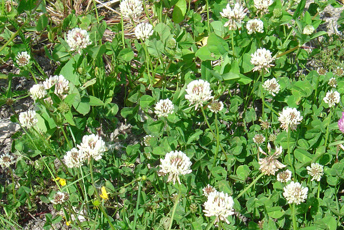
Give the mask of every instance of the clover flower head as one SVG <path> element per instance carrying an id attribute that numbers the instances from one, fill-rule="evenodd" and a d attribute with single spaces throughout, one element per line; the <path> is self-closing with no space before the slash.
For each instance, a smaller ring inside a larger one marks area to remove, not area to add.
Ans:
<path id="1" fill-rule="evenodd" d="M 267 72 L 269 67 L 274 66 L 272 63 L 274 60 L 273 56 L 272 58 L 272 53 L 268 50 L 264 48 L 260 48 L 253 54 L 251 54 L 251 61 L 250 59 L 251 64 L 255 65 L 255 68 L 254 66 L 253 71 L 260 71 L 264 68 Z"/>
<path id="2" fill-rule="evenodd" d="M 233 210 L 234 203 L 233 198 L 226 193 L 216 191 L 209 193 L 207 201 L 204 204 L 204 209 L 203 211 L 207 217 L 215 216 L 216 218 L 214 223 L 216 224 L 220 221 L 225 221 L 228 225 L 229 223 L 227 217 L 234 214 L 234 208 Z"/>
<path id="3" fill-rule="evenodd" d="M 299 204 L 307 199 L 308 188 L 306 187 L 302 187 L 300 183 L 291 181 L 292 182 L 285 187 L 284 190 L 283 196 L 285 197 L 289 204 L 294 203 L 298 205 Z"/>
<path id="4" fill-rule="evenodd" d="M 30 89 L 30 95 L 32 99 L 36 101 L 36 100 L 44 98 L 47 94 L 47 92 L 43 84 L 37 84 L 33 85 Z"/>
<path id="5" fill-rule="evenodd" d="M 213 101 L 213 103 L 212 101 L 208 107 L 211 112 L 216 113 L 221 112 L 219 111 L 223 110 L 224 106 L 222 102 L 220 101 Z"/>
<path id="6" fill-rule="evenodd" d="M 256 134 L 253 138 L 254 143 L 259 144 L 261 144 L 265 142 L 265 137 L 261 134 Z"/>
<path id="7" fill-rule="evenodd" d="M 18 53 L 16 57 L 16 63 L 17 63 L 19 67 L 23 67 L 29 64 L 30 62 L 30 56 L 25 50 L 24 52 Z"/>
<path id="8" fill-rule="evenodd" d="M 329 107 L 333 107 L 334 106 L 340 102 L 340 94 L 336 91 L 330 90 L 332 91 L 327 92 L 326 95 L 323 100 L 324 100 L 325 103 L 327 103 Z"/>
<path id="9" fill-rule="evenodd" d="M 263 87 L 266 91 L 268 91 L 271 95 L 276 96 L 280 90 L 280 85 L 279 85 L 277 80 L 274 78 L 270 79 L 269 79 L 264 82 Z"/>
<path id="10" fill-rule="evenodd" d="M 85 154 L 81 151 L 76 148 L 72 148 L 69 152 L 68 150 L 66 154 L 64 157 L 64 161 L 67 167 L 70 168 L 81 167 L 86 158 L 85 159 Z"/>
<path id="11" fill-rule="evenodd" d="M 220 11 L 221 16 L 229 19 L 230 20 L 226 22 L 224 26 L 227 27 L 228 25 L 229 29 L 230 30 L 236 30 L 237 28 L 237 24 L 241 24 L 242 20 L 245 18 L 246 14 L 244 7 L 239 3 L 235 3 L 233 9 L 229 3 L 225 6 L 227 7 L 221 12 Z"/>
<path id="12" fill-rule="evenodd" d="M 32 110 L 29 110 L 25 112 L 21 112 L 19 115 L 19 121 L 22 126 L 27 128 L 29 129 L 34 126 L 38 123 L 38 120 L 36 116 L 36 112 Z"/>
<path id="13" fill-rule="evenodd" d="M 65 202 L 69 199 L 69 194 L 66 194 L 68 193 L 58 191 L 54 196 L 54 197 L 51 201 L 51 203 L 56 204 L 61 204 Z"/>
<path id="14" fill-rule="evenodd" d="M 313 177 L 312 178 L 311 181 L 316 180 L 316 181 L 320 181 L 320 180 L 324 173 L 323 166 L 317 163 L 311 163 L 311 167 L 307 166 L 306 168 L 309 175 Z"/>
<path id="15" fill-rule="evenodd" d="M 163 99 L 165 100 L 161 100 L 156 104 L 155 108 L 155 112 L 158 117 L 167 117 L 168 115 L 173 113 L 174 107 L 173 102 L 168 99 Z"/>
<path id="16" fill-rule="evenodd" d="M 208 184 L 207 186 L 202 189 L 203 192 L 206 197 L 208 197 L 210 193 L 217 191 L 215 188 Z"/>
<path id="17" fill-rule="evenodd" d="M 342 116 L 338 121 L 338 126 L 340 131 L 344 134 L 344 112 L 342 112 Z"/>
<path id="18" fill-rule="evenodd" d="M 180 185 L 180 181 L 179 176 L 181 175 L 185 175 L 191 173 L 192 171 L 190 168 L 192 164 L 189 157 L 186 156 L 186 154 L 180 151 L 174 151 L 170 152 L 165 155 L 165 159 L 161 159 L 160 162 L 161 160 L 159 175 L 163 176 L 164 175 L 169 174 L 169 176 L 167 182 L 173 181 L 173 185 L 177 180 Z"/>
<path id="19" fill-rule="evenodd" d="M 332 88 L 336 88 L 337 86 L 337 82 L 336 78 L 332 77 L 333 78 L 330 78 L 328 83 Z"/>
<path id="20" fill-rule="evenodd" d="M 7 153 L 5 154 L 0 155 L 0 165 L 2 168 L 6 168 L 10 167 L 10 165 L 15 163 L 14 157 L 11 155 Z"/>
<path id="21" fill-rule="evenodd" d="M 267 13 L 268 11 L 269 6 L 273 4 L 273 0 L 254 0 L 254 5 L 257 10 L 257 13 L 261 12 L 262 13 Z"/>
<path id="22" fill-rule="evenodd" d="M 261 147 L 258 148 L 260 153 L 261 153 L 267 156 L 268 157 L 263 158 L 259 158 L 260 170 L 261 170 L 263 174 L 268 175 L 275 175 L 275 174 L 278 170 L 283 168 L 287 166 L 285 165 L 284 165 L 278 161 L 278 157 L 280 156 L 282 152 L 282 148 L 281 146 L 279 147 L 276 146 L 276 150 L 274 154 L 271 155 L 269 155 L 262 150 Z M 270 142 L 267 147 L 268 149 L 268 153 L 270 154 L 271 152 L 271 147 Z"/>
<path id="23" fill-rule="evenodd" d="M 153 139 L 153 136 L 151 135 L 147 135 L 143 137 L 143 144 L 146 146 L 150 146 L 150 141 L 152 137 Z"/>
<path id="24" fill-rule="evenodd" d="M 307 35 L 311 35 L 315 30 L 315 28 L 311 25 L 306 25 L 303 30 L 303 34 Z"/>
<path id="25" fill-rule="evenodd" d="M 317 69 L 317 73 L 320 75 L 325 75 L 327 72 L 328 71 L 324 68 L 322 67 Z"/>
<path id="26" fill-rule="evenodd" d="M 67 96 L 69 89 L 69 81 L 62 75 L 56 75 L 54 76 L 49 78 L 44 81 L 43 84 L 45 88 L 47 90 L 55 86 L 55 88 L 54 93 L 59 96 L 63 98 Z"/>
<path id="27" fill-rule="evenodd" d="M 202 106 L 203 104 L 204 103 L 214 98 L 213 97 L 212 94 L 211 96 L 212 90 L 211 91 L 210 86 L 209 82 L 199 79 L 200 80 L 195 80 L 191 82 L 187 85 L 185 98 L 190 102 L 190 105 L 195 104 L 195 107 L 197 110 L 198 106 Z"/>
<path id="28" fill-rule="evenodd" d="M 142 5 L 142 1 L 138 0 L 122 0 L 120 4 L 120 11 L 124 18 L 135 18 L 141 15 L 143 11 Z"/>
<path id="29" fill-rule="evenodd" d="M 78 51 L 80 54 L 81 49 L 84 49 L 89 45 L 93 43 L 91 42 L 88 34 L 87 31 L 79 28 L 75 28 L 69 31 L 68 30 L 66 41 L 69 46 L 71 51 Z"/>
<path id="30" fill-rule="evenodd" d="M 248 34 L 257 33 L 263 33 L 264 31 L 264 26 L 263 21 L 262 21 L 259 19 L 252 19 L 247 22 L 246 26 L 248 33 Z"/>
<path id="31" fill-rule="evenodd" d="M 79 145 L 78 146 L 79 150 L 84 154 L 85 154 L 85 157 L 88 158 L 92 157 L 97 161 L 101 159 L 104 152 L 105 152 L 108 150 L 105 143 L 102 139 L 102 138 L 97 135 L 93 134 L 89 135 L 84 135 L 82 139 L 82 143 Z"/>
<path id="32" fill-rule="evenodd" d="M 339 67 L 337 67 L 337 68 L 333 70 L 333 73 L 338 76 L 342 76 L 344 72 L 343 68 Z"/>
<path id="33" fill-rule="evenodd" d="M 285 183 L 291 180 L 291 176 L 292 174 L 290 170 L 285 170 L 287 171 L 279 172 L 277 175 L 277 181 L 284 183 Z"/>
<path id="34" fill-rule="evenodd" d="M 153 33 L 153 26 L 151 24 L 147 23 L 139 23 L 135 28 L 135 35 L 137 39 L 141 39 L 143 42 L 146 38 L 147 40 Z"/>
<path id="35" fill-rule="evenodd" d="M 295 109 L 297 108 L 293 108 L 285 107 L 282 112 L 278 114 L 280 115 L 278 119 L 281 123 L 281 128 L 288 132 L 290 127 L 291 130 L 296 130 L 297 125 L 301 122 L 303 118 L 300 114 L 300 112 Z"/>

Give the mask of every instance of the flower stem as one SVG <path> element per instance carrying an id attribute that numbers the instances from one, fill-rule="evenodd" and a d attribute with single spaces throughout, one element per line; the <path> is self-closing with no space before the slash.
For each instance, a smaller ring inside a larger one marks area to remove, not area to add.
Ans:
<path id="1" fill-rule="evenodd" d="M 262 70 L 261 73 L 262 84 L 261 87 L 262 104 L 262 117 L 264 114 L 264 106 L 265 98 L 263 86 L 264 82 L 264 70 Z"/>
<path id="2" fill-rule="evenodd" d="M 219 148 L 220 143 L 219 140 L 219 131 L 218 124 L 217 115 L 215 112 L 215 119 L 216 135 L 216 147 L 215 154 L 214 158 L 213 167 L 215 166 Z"/>
<path id="3" fill-rule="evenodd" d="M 251 182 L 251 184 L 242 191 L 236 198 L 238 199 L 239 198 L 250 188 L 263 176 L 265 175 L 262 173 L 255 179 L 255 180 Z"/>
<path id="4" fill-rule="evenodd" d="M 151 25 L 153 25 L 153 23 L 148 12 L 145 2 L 143 0 L 143 5 L 145 13 Z"/>
<path id="5" fill-rule="evenodd" d="M 297 230 L 296 214 L 295 211 L 296 211 L 295 204 L 294 202 L 292 206 L 290 205 L 292 209 L 292 214 L 293 228 L 295 230 Z"/>
<path id="6" fill-rule="evenodd" d="M 12 184 L 13 194 L 14 201 L 16 204 L 17 199 L 16 201 L 16 196 L 15 185 L 14 176 L 13 169 L 9 168 L 9 169 L 11 173 Z"/>
<path id="7" fill-rule="evenodd" d="M 138 182 L 138 187 L 139 185 L 138 189 L 137 204 L 136 202 L 135 214 L 134 218 L 133 229 L 135 229 L 137 220 L 138 206 L 139 208 L 140 199 L 141 193 L 140 195 L 141 191 L 142 183 L 140 182 Z"/>
<path id="8" fill-rule="evenodd" d="M 290 133 L 291 131 L 289 126 L 288 125 L 287 136 L 287 142 L 288 148 L 287 152 L 288 156 L 288 160 L 291 168 L 292 169 L 293 177 L 295 177 L 295 171 L 291 160 L 290 147 Z"/>
<path id="9" fill-rule="evenodd" d="M 179 186 L 179 191 L 174 204 L 171 217 L 169 228 L 169 230 L 171 230 L 173 222 L 174 216 L 176 209 L 177 205 L 178 205 L 181 194 L 180 185 Z"/>
<path id="10" fill-rule="evenodd" d="M 320 197 L 320 188 L 321 190 L 320 184 L 320 180 L 318 183 L 317 196 L 318 200 Z"/>
<path id="11" fill-rule="evenodd" d="M 86 202 L 87 207 L 88 209 L 89 202 L 86 188 L 85 183 L 84 176 L 81 165 L 79 168 L 81 173 L 83 187 L 84 189 L 84 194 Z"/>
<path id="12" fill-rule="evenodd" d="M 330 112 L 328 118 L 329 116 L 329 123 L 326 130 L 325 141 L 325 145 L 324 143 L 325 149 L 326 152 L 327 145 L 329 134 L 329 128 L 331 120 L 332 114 L 332 109 L 330 109 Z"/>
<path id="13" fill-rule="evenodd" d="M 203 107 L 201 107 L 201 110 L 204 117 L 204 119 L 208 127 L 213 135 L 214 138 L 216 138 L 216 136 L 211 127 L 205 114 Z M 225 151 L 220 143 L 219 144 L 219 145 L 222 151 L 225 156 L 225 157 L 228 162 L 228 158 Z"/>
<path id="14" fill-rule="evenodd" d="M 208 0 L 206 0 L 206 4 L 207 16 L 207 21 L 208 29 L 208 33 L 210 33 L 210 25 L 209 10 L 209 4 Z"/>
<path id="15" fill-rule="evenodd" d="M 122 29 L 121 33 L 122 37 L 123 49 L 125 49 L 125 44 L 124 29 L 124 23 L 123 16 L 121 13 L 121 31 Z"/>

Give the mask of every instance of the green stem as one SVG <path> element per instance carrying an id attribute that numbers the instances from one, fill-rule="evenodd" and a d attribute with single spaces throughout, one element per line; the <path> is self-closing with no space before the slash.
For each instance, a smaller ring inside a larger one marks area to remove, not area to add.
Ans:
<path id="1" fill-rule="evenodd" d="M 64 132 L 64 127 L 63 126 L 61 127 L 60 128 L 66 140 L 67 144 L 70 149 L 73 147 L 69 141 L 69 138 L 68 140 L 65 130 Z"/>
<path id="2" fill-rule="evenodd" d="M 214 138 L 216 138 L 216 136 L 212 129 L 211 128 L 211 127 L 205 114 L 203 107 L 201 105 L 201 110 L 204 117 L 204 119 L 209 129 L 213 135 Z M 225 157 L 228 162 L 228 158 L 226 154 L 226 153 L 221 144 L 219 144 L 222 151 L 225 156 Z"/>
<path id="3" fill-rule="evenodd" d="M 209 10 L 209 4 L 208 0 L 206 0 L 206 4 L 207 16 L 208 32 L 209 34 L 210 32 L 210 25 Z"/>
<path id="4" fill-rule="evenodd" d="M 85 184 L 84 176 L 83 171 L 81 165 L 79 168 L 81 173 L 83 186 L 85 199 L 86 199 L 86 204 L 88 208 L 89 202 L 87 192 Z"/>
<path id="5" fill-rule="evenodd" d="M 140 182 L 138 182 L 138 187 L 139 185 L 138 190 L 138 194 L 136 206 L 135 211 L 134 221 L 133 225 L 133 229 L 135 229 L 137 220 L 138 209 L 140 201 L 141 191 L 142 183 Z"/>
<path id="6" fill-rule="evenodd" d="M 234 41 L 234 32 L 235 31 L 231 30 L 231 38 L 232 48 L 233 56 L 235 56 L 235 52 Z"/>
<path id="7" fill-rule="evenodd" d="M 37 82 L 37 80 L 34 74 L 30 68 L 27 68 L 31 74 L 35 82 L 35 84 L 39 84 Z"/>
<path id="8" fill-rule="evenodd" d="M 262 70 L 261 73 L 262 84 L 261 85 L 261 89 L 262 103 L 262 117 L 264 114 L 264 110 L 265 98 L 263 85 L 264 83 L 264 70 Z"/>
<path id="9" fill-rule="evenodd" d="M 287 151 L 289 163 L 291 167 L 293 175 L 294 179 L 295 177 L 295 170 L 292 163 L 291 159 L 290 142 L 290 133 L 291 131 L 289 126 L 288 125 L 287 136 L 287 143 L 288 149 Z"/>
<path id="10" fill-rule="evenodd" d="M 179 191 L 174 204 L 171 217 L 169 228 L 169 230 L 171 230 L 172 226 L 175 213 L 177 205 L 178 205 L 181 194 L 181 191 L 179 187 Z"/>
<path id="11" fill-rule="evenodd" d="M 9 169 L 11 173 L 12 184 L 13 194 L 14 201 L 16 204 L 17 199 L 16 201 L 16 195 L 15 186 L 14 175 L 13 170 L 14 169 L 10 168 Z"/>
<path id="12" fill-rule="evenodd" d="M 293 228 L 295 230 L 297 230 L 296 214 L 295 211 L 296 211 L 295 204 L 294 202 L 292 206 L 290 205 L 292 209 L 292 214 Z"/>
<path id="13" fill-rule="evenodd" d="M 332 113 L 332 109 L 330 107 L 330 112 L 328 118 L 329 116 L 329 123 L 326 130 L 325 143 L 324 147 L 325 145 L 325 152 L 327 148 L 327 144 L 329 135 L 329 128 L 331 120 Z"/>
<path id="14" fill-rule="evenodd" d="M 318 200 L 320 197 L 320 188 L 321 190 L 320 184 L 320 180 L 318 183 L 317 196 Z"/>
<path id="15" fill-rule="evenodd" d="M 215 166 L 219 148 L 220 143 L 219 138 L 219 130 L 218 126 L 217 113 L 215 113 L 215 119 L 216 135 L 216 147 L 215 154 L 214 158 L 213 167 Z"/>
<path id="16" fill-rule="evenodd" d="M 19 34 L 19 30 L 17 30 L 10 38 L 0 49 L 0 54 L 2 50 L 6 47 L 7 47 L 8 44 Z"/>
<path id="17" fill-rule="evenodd" d="M 316 84 L 314 97 L 314 101 L 316 101 L 317 98 L 318 88 L 320 77 L 320 75 L 318 75 Z"/>
<path id="18" fill-rule="evenodd" d="M 142 46 L 144 49 L 146 57 L 146 61 L 145 59 L 146 62 L 147 74 L 149 78 L 150 82 L 150 84 L 153 88 L 154 82 L 154 81 L 151 76 L 150 74 L 150 70 L 149 65 L 150 60 L 146 45 L 142 40 Z"/>
<path id="19" fill-rule="evenodd" d="M 216 217 L 215 220 L 213 222 L 209 222 L 205 230 L 209 230 L 213 225 L 214 227 L 214 225 L 216 221 Z"/>
<path id="20" fill-rule="evenodd" d="M 146 6 L 145 1 L 143 1 L 144 10 L 146 15 L 147 16 L 149 21 L 152 26 L 153 24 L 153 23 L 151 19 L 147 9 Z"/>
<path id="21" fill-rule="evenodd" d="M 93 2 L 96 14 L 97 21 L 98 25 L 100 21 L 99 22 L 99 17 L 97 7 L 96 2 L 97 1 L 93 0 Z"/>
<path id="22" fill-rule="evenodd" d="M 122 29 L 121 33 L 122 37 L 123 49 L 125 49 L 125 43 L 124 28 L 124 23 L 123 16 L 121 13 L 121 31 Z"/>
<path id="23" fill-rule="evenodd" d="M 249 189 L 262 177 L 265 175 L 262 173 L 252 182 L 251 183 L 251 184 L 242 191 L 236 198 L 238 199 L 239 198 Z"/>

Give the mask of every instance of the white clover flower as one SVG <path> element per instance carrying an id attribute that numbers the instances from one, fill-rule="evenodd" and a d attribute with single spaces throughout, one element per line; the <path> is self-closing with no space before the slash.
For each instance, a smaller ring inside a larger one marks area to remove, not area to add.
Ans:
<path id="1" fill-rule="evenodd" d="M 143 144 L 146 146 L 150 146 L 150 141 L 152 137 L 153 139 L 153 136 L 151 135 L 145 135 L 147 136 L 143 137 Z"/>
<path id="2" fill-rule="evenodd" d="M 58 191 L 54 196 L 53 200 L 51 200 L 51 203 L 56 204 L 61 204 L 65 202 L 69 199 L 69 195 L 67 193 Z"/>
<path id="3" fill-rule="evenodd" d="M 256 134 L 253 138 L 254 143 L 259 144 L 261 144 L 265 142 L 265 137 L 261 134 Z"/>
<path id="4" fill-rule="evenodd" d="M 71 49 L 71 51 L 78 51 L 80 54 L 81 49 L 85 49 L 87 46 L 91 44 L 91 42 L 88 34 L 86 30 L 83 30 L 79 28 L 75 28 L 69 31 L 68 30 L 66 41 L 69 46 Z"/>
<path id="5" fill-rule="evenodd" d="M 14 157 L 11 155 L 7 153 L 5 154 L 0 155 L 0 165 L 2 168 L 6 168 L 10 167 L 10 165 L 15 163 Z"/>
<path id="6" fill-rule="evenodd" d="M 324 68 L 322 67 L 317 69 L 317 73 L 320 75 L 325 75 L 327 72 L 328 71 Z"/>
<path id="7" fill-rule="evenodd" d="M 206 197 L 208 197 L 210 193 L 217 191 L 215 188 L 208 184 L 207 186 L 202 189 L 203 192 Z"/>
<path id="8" fill-rule="evenodd" d="M 173 102 L 168 99 L 163 99 L 165 100 L 161 100 L 156 104 L 155 108 L 155 112 L 158 117 L 167 117 L 168 115 L 173 113 L 174 107 Z"/>
<path id="9" fill-rule="evenodd" d="M 153 26 L 151 24 L 147 23 L 139 23 L 135 28 L 135 35 L 137 39 L 141 39 L 143 42 L 146 38 L 147 40 L 153 33 Z"/>
<path id="10" fill-rule="evenodd" d="M 323 99 L 325 103 L 327 103 L 329 107 L 332 107 L 340 102 L 340 94 L 336 91 L 330 90 L 332 91 L 327 92 L 326 96 Z"/>
<path id="11" fill-rule="evenodd" d="M 188 101 L 189 99 L 190 105 L 195 104 L 195 107 L 197 110 L 198 106 L 202 106 L 203 104 L 204 103 L 214 98 L 211 96 L 212 90 L 211 91 L 209 82 L 199 79 L 200 80 L 195 80 L 191 82 L 187 85 L 186 91 L 187 93 L 185 96 L 185 97 Z"/>
<path id="12" fill-rule="evenodd" d="M 213 101 L 208 107 L 211 112 L 216 113 L 221 112 L 219 111 L 223 110 L 224 106 L 222 102 L 220 101 Z"/>
<path id="13" fill-rule="evenodd" d="M 41 99 L 45 97 L 47 94 L 47 90 L 46 92 L 45 88 L 43 84 L 37 84 L 33 85 L 30 89 L 30 95 L 32 99 L 36 101 L 37 99 Z"/>
<path id="14" fill-rule="evenodd" d="M 317 163 L 312 163 L 310 168 L 308 165 L 306 168 L 308 172 L 309 175 L 313 177 L 312 178 L 311 181 L 316 180 L 316 181 L 320 181 L 320 180 L 324 173 L 323 166 Z"/>
<path id="15" fill-rule="evenodd" d="M 273 4 L 273 0 L 254 0 L 254 5 L 257 10 L 257 13 L 261 12 L 262 13 L 267 13 L 268 11 L 269 6 Z"/>
<path id="16" fill-rule="evenodd" d="M 269 79 L 264 82 L 263 87 L 266 91 L 268 91 L 271 95 L 276 96 L 280 90 L 280 85 L 279 85 L 277 80 L 274 77 L 273 79 Z"/>
<path id="17" fill-rule="evenodd" d="M 25 112 L 21 112 L 19 115 L 19 121 L 22 126 L 27 128 L 29 129 L 34 126 L 38 123 L 38 119 L 36 117 L 36 112 L 32 110 L 29 110 Z"/>
<path id="18" fill-rule="evenodd" d="M 248 34 L 257 33 L 263 33 L 264 31 L 264 26 L 263 21 L 262 21 L 259 19 L 252 19 L 254 20 L 249 20 L 246 25 L 247 31 L 248 29 Z"/>
<path id="19" fill-rule="evenodd" d="M 186 154 L 180 151 L 173 151 L 171 152 L 170 152 L 165 155 L 165 159 L 160 159 L 161 163 L 160 166 L 159 175 L 163 176 L 164 175 L 169 174 L 169 176 L 167 182 L 173 181 L 173 185 L 177 180 L 180 185 L 180 182 L 179 175 L 185 175 L 191 173 L 192 171 L 190 168 L 192 164 L 190 160 L 186 155 Z"/>
<path id="20" fill-rule="evenodd" d="M 120 4 L 120 11 L 124 18 L 135 18 L 141 15 L 143 11 L 142 5 L 142 1 L 138 0 L 122 0 Z"/>
<path id="21" fill-rule="evenodd" d="M 228 225 L 229 223 L 227 217 L 234 214 L 234 208 L 233 210 L 234 203 L 233 198 L 226 193 L 216 191 L 209 193 L 207 201 L 204 204 L 204 209 L 203 211 L 207 217 L 215 216 L 216 218 L 214 223 L 216 224 L 220 221 L 225 221 Z"/>
<path id="22" fill-rule="evenodd" d="M 56 75 L 52 77 L 51 76 L 48 80 L 47 78 L 43 83 L 44 86 L 47 90 L 55 86 L 55 88 L 54 93 L 59 96 L 64 97 L 68 94 L 69 88 L 69 81 L 66 79 L 65 79 L 63 75 Z"/>
<path id="23" fill-rule="evenodd" d="M 275 65 L 271 64 L 274 60 L 275 59 L 271 56 L 272 54 L 270 51 L 264 48 L 260 48 L 253 54 L 251 54 L 251 61 L 250 59 L 251 64 L 255 65 L 255 68 L 254 66 L 253 71 L 260 71 L 263 69 L 265 69 L 267 72 L 269 67 L 273 66 Z"/>
<path id="24" fill-rule="evenodd" d="M 315 30 L 315 28 L 311 25 L 306 25 L 303 30 L 303 34 L 307 35 L 311 35 Z"/>
<path id="25" fill-rule="evenodd" d="M 229 19 L 229 21 L 225 23 L 225 27 L 229 26 L 229 30 L 236 30 L 237 28 L 237 24 L 241 24 L 246 15 L 244 7 L 238 3 L 235 3 L 234 7 L 232 9 L 229 3 L 226 7 L 221 13 L 220 11 L 221 16 Z"/>
<path id="26" fill-rule="evenodd" d="M 301 122 L 303 118 L 300 114 L 300 112 L 295 109 L 297 108 L 293 108 L 285 107 L 282 112 L 278 114 L 280 115 L 278 119 L 281 123 L 281 128 L 288 132 L 288 128 L 289 126 L 290 130 L 296 130 L 297 125 Z"/>
<path id="27" fill-rule="evenodd" d="M 67 167 L 70 168 L 81 167 L 86 159 L 86 157 L 84 153 L 76 148 L 72 148 L 69 152 L 68 150 L 66 154 L 64 157 L 64 161 Z"/>
<path id="28" fill-rule="evenodd" d="M 290 170 L 285 170 L 287 171 L 279 172 L 277 175 L 277 181 L 284 183 L 285 183 L 291 180 L 291 176 L 292 174 Z"/>
<path id="29" fill-rule="evenodd" d="M 287 166 L 285 165 L 284 165 L 277 160 L 280 155 L 281 155 L 282 151 L 282 146 L 278 147 L 276 145 L 276 149 L 274 154 L 268 156 L 268 154 L 264 152 L 261 148 L 261 147 L 258 148 L 260 153 L 261 153 L 267 156 L 265 159 L 259 158 L 260 170 L 261 170 L 263 174 L 268 175 L 275 175 L 275 174 L 278 170 L 283 168 Z M 269 155 L 271 152 L 271 146 L 269 142 L 267 147 Z"/>
<path id="30" fill-rule="evenodd" d="M 338 76 L 342 76 L 344 72 L 343 68 L 339 67 L 337 67 L 337 68 L 333 70 L 333 73 Z"/>
<path id="31" fill-rule="evenodd" d="M 16 63 L 17 63 L 19 67 L 23 67 L 29 64 L 30 62 L 30 56 L 25 50 L 24 52 L 18 53 L 16 57 Z"/>
<path id="32" fill-rule="evenodd" d="M 332 77 L 333 78 L 330 78 L 328 83 L 331 87 L 336 88 L 337 86 L 337 82 L 336 78 Z"/>
<path id="33" fill-rule="evenodd" d="M 298 205 L 299 204 L 307 199 L 308 188 L 306 187 L 302 187 L 300 183 L 291 181 L 292 182 L 285 187 L 284 190 L 283 196 L 285 197 L 289 204 L 294 203 Z"/>
<path id="34" fill-rule="evenodd" d="M 97 135 L 93 134 L 89 135 L 84 135 L 82 139 L 82 143 L 79 145 L 78 146 L 79 149 L 85 156 L 87 158 L 93 157 L 96 161 L 100 160 L 102 157 L 103 153 L 107 151 L 107 148 L 105 143 L 102 139 L 102 138 Z"/>

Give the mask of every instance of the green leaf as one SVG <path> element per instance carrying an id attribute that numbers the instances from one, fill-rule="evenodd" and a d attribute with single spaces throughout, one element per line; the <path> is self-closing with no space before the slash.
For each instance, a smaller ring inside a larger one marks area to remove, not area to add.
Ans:
<path id="1" fill-rule="evenodd" d="M 63 114 L 63 115 L 68 123 L 73 126 L 75 126 L 75 123 L 73 119 L 73 115 L 72 115 L 71 111 L 67 111 L 69 112 Z"/>
<path id="2" fill-rule="evenodd" d="M 86 88 L 95 84 L 96 82 L 96 78 L 94 78 L 90 80 L 83 84 L 80 88 L 82 90 L 86 89 Z"/>
<path id="3" fill-rule="evenodd" d="M 208 38 L 207 42 L 207 46 L 210 52 L 215 54 L 216 55 L 222 55 L 228 52 L 229 51 L 229 47 L 227 42 L 222 38 L 218 36 L 214 33 L 212 33 Z"/>
<path id="4" fill-rule="evenodd" d="M 197 139 L 197 141 L 202 133 L 203 135 L 203 131 L 198 129 L 196 132 L 195 132 L 190 136 L 189 137 L 187 141 L 186 145 L 190 144 L 195 140 Z"/>
<path id="5" fill-rule="evenodd" d="M 294 155 L 297 160 L 302 163 L 305 163 L 311 161 L 313 159 L 313 155 L 310 154 L 310 153 L 303 149 L 302 149 L 299 148 L 294 151 Z"/>
<path id="6" fill-rule="evenodd" d="M 236 173 L 239 178 L 244 181 L 245 181 L 250 173 L 250 171 L 251 171 L 247 165 L 240 165 L 237 169 Z"/>
<path id="7" fill-rule="evenodd" d="M 172 16 L 172 18 L 175 23 L 181 23 L 184 19 L 187 8 L 186 0 L 180 0 L 175 4 Z"/>
<path id="8" fill-rule="evenodd" d="M 75 69 L 76 60 L 78 60 L 80 56 L 79 55 L 75 55 L 73 59 L 72 57 L 63 67 L 60 72 L 60 74 L 64 76 L 68 81 L 72 82 L 75 86 L 79 86 L 80 85 L 79 76 L 76 72 Z"/>
<path id="9" fill-rule="evenodd" d="M 154 104 L 155 100 L 152 96 L 148 95 L 143 95 L 140 99 L 140 107 L 144 110 L 150 107 Z"/>
<path id="10" fill-rule="evenodd" d="M 124 62 L 128 62 L 132 60 L 134 57 L 134 53 L 132 49 L 130 48 L 126 48 L 124 49 L 123 49 L 119 52 L 118 57 L 118 59 L 124 61 Z"/>
<path id="11" fill-rule="evenodd" d="M 220 180 L 225 180 L 227 176 L 227 172 L 223 167 L 217 166 L 215 167 L 214 167 L 210 169 L 211 173 L 214 177 L 217 180 L 222 181 Z"/>
<path id="12" fill-rule="evenodd" d="M 102 106 L 104 105 L 103 101 L 102 101 L 98 98 L 93 96 L 89 96 L 89 105 L 92 106 Z"/>
<path id="13" fill-rule="evenodd" d="M 37 31 L 43 31 L 46 27 L 48 24 L 48 19 L 46 15 L 44 14 L 43 13 L 39 19 L 38 19 L 36 27 Z"/>
<path id="14" fill-rule="evenodd" d="M 270 207 L 272 208 L 267 208 L 267 212 L 270 217 L 273 218 L 277 219 L 282 217 L 284 214 L 284 209 L 283 211 L 281 207 Z"/>

